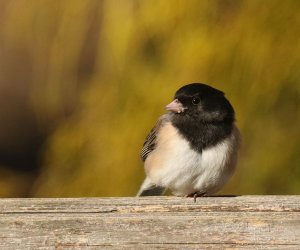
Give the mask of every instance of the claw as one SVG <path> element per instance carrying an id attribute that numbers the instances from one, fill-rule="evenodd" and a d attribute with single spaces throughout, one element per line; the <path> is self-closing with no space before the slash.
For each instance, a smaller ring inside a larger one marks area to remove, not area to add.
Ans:
<path id="1" fill-rule="evenodd" d="M 195 204 L 196 202 L 197 196 L 198 196 L 197 192 L 193 195 L 194 201 Z"/>
<path id="2" fill-rule="evenodd" d="M 188 197 L 193 197 L 194 203 L 196 203 L 197 197 L 201 197 L 205 195 L 205 193 L 195 192 L 196 193 L 192 193 L 188 195 L 185 196 Z"/>

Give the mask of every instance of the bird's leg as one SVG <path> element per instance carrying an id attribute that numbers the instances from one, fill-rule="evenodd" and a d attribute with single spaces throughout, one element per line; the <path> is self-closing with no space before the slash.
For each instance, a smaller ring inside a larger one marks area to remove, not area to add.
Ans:
<path id="1" fill-rule="evenodd" d="M 194 200 L 194 203 L 196 203 L 196 201 L 198 194 L 196 192 L 193 196 Z"/>
<path id="2" fill-rule="evenodd" d="M 205 193 L 195 192 L 193 193 L 192 193 L 186 196 L 187 197 L 193 197 L 194 199 L 194 203 L 196 203 L 196 201 L 197 197 L 201 197 L 205 195 Z"/>

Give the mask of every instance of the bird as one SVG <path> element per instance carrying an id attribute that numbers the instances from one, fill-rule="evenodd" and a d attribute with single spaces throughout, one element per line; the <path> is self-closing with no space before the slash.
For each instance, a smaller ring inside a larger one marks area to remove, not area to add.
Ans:
<path id="1" fill-rule="evenodd" d="M 241 135 L 235 123 L 235 112 L 231 104 L 222 91 L 203 83 L 190 83 L 179 88 L 176 92 L 173 101 L 165 107 L 167 112 L 161 116 L 146 138 L 141 151 L 140 156 L 144 164 L 144 168 L 146 176 L 136 196 L 159 196 L 164 194 L 167 189 L 171 190 L 175 196 L 193 197 L 195 202 L 197 197 L 204 196 L 209 196 L 219 191 L 230 178 L 233 174 L 236 168 Z"/>

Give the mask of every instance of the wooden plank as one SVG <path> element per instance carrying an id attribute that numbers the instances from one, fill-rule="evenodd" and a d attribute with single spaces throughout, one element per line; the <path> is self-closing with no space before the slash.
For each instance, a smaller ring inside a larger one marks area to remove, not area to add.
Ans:
<path id="1" fill-rule="evenodd" d="M 48 213 L 60 213 L 64 212 L 68 213 L 105 212 L 161 212 L 165 211 L 174 212 L 198 212 L 200 208 L 203 211 L 227 211 L 231 212 L 246 211 L 264 212 L 273 211 L 280 211 L 300 212 L 300 196 L 294 195 L 288 196 L 246 196 L 224 197 L 199 197 L 195 204 L 192 198 L 174 197 L 170 196 L 164 197 L 143 197 L 137 198 L 133 197 L 107 198 L 57 198 L 41 199 L 37 198 L 17 199 L 12 198 L 6 199 L 0 199 L 0 214 L 5 213 L 23 213 L 32 212 L 39 213 L 43 212 Z"/>
<path id="2" fill-rule="evenodd" d="M 199 198 L 195 204 L 192 199 L 176 197 L 117 198 L 80 198 L 58 199 L 0 199 L 0 249 L 80 249 L 97 249 L 101 248 L 128 249 L 156 249 L 160 248 L 179 249 L 222 249 L 226 248 L 261 249 L 300 249 L 300 196 L 239 196 L 237 197 L 213 197 Z"/>

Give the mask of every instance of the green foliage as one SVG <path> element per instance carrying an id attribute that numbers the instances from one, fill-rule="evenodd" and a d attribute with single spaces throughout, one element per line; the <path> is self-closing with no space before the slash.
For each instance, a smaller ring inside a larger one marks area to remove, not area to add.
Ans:
<path id="1" fill-rule="evenodd" d="M 300 1 L 294 0 L 201 1 L 119 1 L 115 0 L 99 1 L 12 1 L 6 6 L 2 20 L 1 40 L 8 49 L 21 49 L 28 53 L 32 70 L 32 104 L 35 109 L 41 128 L 45 130 L 52 119 L 61 121 L 45 146 L 42 172 L 32 191 L 32 196 L 117 196 L 134 195 L 143 179 L 144 173 L 138 153 L 145 137 L 157 119 L 164 111 L 163 107 L 171 100 L 176 89 L 182 85 L 191 82 L 205 82 L 223 90 L 236 109 L 237 123 L 241 130 L 243 138 L 242 148 L 237 172 L 222 193 L 249 194 L 294 194 L 300 192 L 300 63 L 300 43 L 299 38 L 300 16 Z M 65 119 L 61 118 L 71 110 L 72 115 Z"/>

